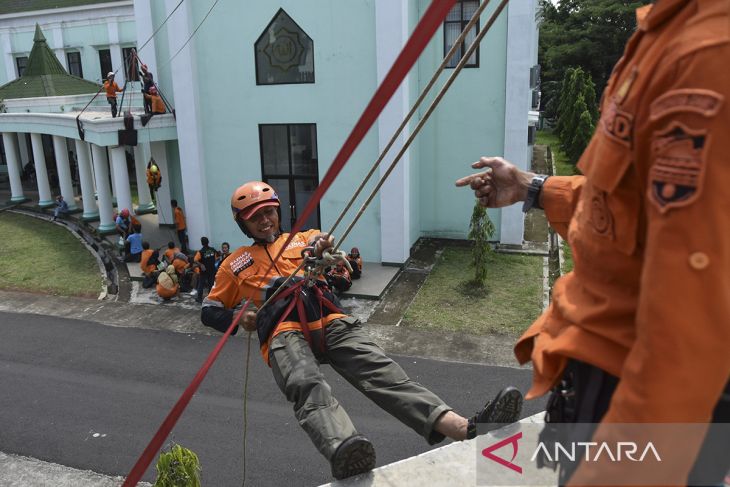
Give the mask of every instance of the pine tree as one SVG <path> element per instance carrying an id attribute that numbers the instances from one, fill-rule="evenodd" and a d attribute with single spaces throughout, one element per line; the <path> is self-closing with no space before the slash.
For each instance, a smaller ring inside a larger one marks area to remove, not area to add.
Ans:
<path id="1" fill-rule="evenodd" d="M 491 249 L 489 242 L 495 231 L 494 225 L 488 215 L 487 210 L 476 201 L 471 218 L 468 238 L 474 241 L 472 252 L 472 262 L 475 272 L 474 279 L 474 283 L 482 287 L 486 284 L 488 269 L 488 260 Z"/>
<path id="2" fill-rule="evenodd" d="M 577 164 L 580 157 L 586 148 L 592 137 L 595 127 L 593 123 L 592 116 L 587 108 L 582 113 L 576 126 L 573 137 L 570 144 L 569 149 L 567 154 L 572 164 Z M 582 96 L 579 99 L 583 106 L 586 106 Z"/>

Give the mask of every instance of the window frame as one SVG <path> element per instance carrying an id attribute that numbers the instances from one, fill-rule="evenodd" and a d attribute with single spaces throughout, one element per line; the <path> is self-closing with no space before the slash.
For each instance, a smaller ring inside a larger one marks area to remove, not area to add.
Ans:
<path id="1" fill-rule="evenodd" d="M 255 41 L 253 46 L 254 50 L 254 61 L 256 85 L 259 86 L 269 86 L 293 84 L 315 84 L 316 80 L 316 66 L 315 53 L 316 53 L 314 40 L 283 8 L 279 8 L 259 36 Z M 306 81 L 284 82 L 260 83 L 259 78 L 258 53 L 257 45 L 261 41 L 282 11 L 294 24 L 312 43 L 312 81 Z"/>
<path id="2" fill-rule="evenodd" d="M 27 68 L 29 56 L 27 55 L 23 55 L 19 56 L 14 56 L 16 69 L 17 76 L 18 78 L 22 77 L 24 73 Z M 19 63 L 20 59 L 24 59 L 24 65 L 22 68 L 22 73 L 21 71 L 21 67 Z"/>
<path id="3" fill-rule="evenodd" d="M 459 5 L 460 11 L 460 21 L 452 21 L 444 20 L 443 25 L 443 58 L 447 55 L 449 51 L 447 47 L 447 24 L 460 24 L 459 35 L 464 31 L 464 29 L 471 19 L 470 18 L 464 19 L 464 1 L 476 1 L 479 6 L 483 0 L 456 0 L 454 6 Z M 477 48 L 475 52 L 475 62 L 472 64 L 466 63 L 463 68 L 480 68 L 480 45 L 477 45 Z M 451 60 L 449 62 L 445 67 L 445 69 L 454 69 L 462 59 L 455 56 L 454 54 L 455 62 L 454 66 L 450 66 Z M 479 18 L 473 28 L 476 29 L 476 33 L 475 37 L 479 35 L 481 18 Z M 462 41 L 461 47 L 462 58 L 467 49 L 466 45 L 466 41 Z"/>
<path id="4" fill-rule="evenodd" d="M 101 73 L 101 81 L 106 80 L 107 73 L 113 71 L 113 63 L 111 54 L 111 50 L 109 47 L 104 49 L 97 49 L 97 51 Z M 105 69 L 103 65 L 101 52 L 106 51 L 109 53 L 109 63 L 110 69 Z"/>
<path id="5" fill-rule="evenodd" d="M 80 51 L 67 51 L 66 54 L 66 58 L 68 69 L 68 73 L 79 78 L 83 78 L 83 67 L 81 53 Z M 75 74 L 71 72 L 71 65 L 76 63 L 72 63 L 71 58 L 72 55 L 78 55 L 78 66 L 79 74 Z"/>
<path id="6" fill-rule="evenodd" d="M 289 182 L 288 193 L 290 206 L 293 202 L 296 209 L 296 198 L 292 193 L 294 186 L 292 183 L 297 180 L 306 181 L 314 180 L 317 187 L 320 183 L 319 176 L 319 162 L 317 162 L 317 172 L 315 176 L 295 175 L 293 172 L 293 163 L 291 141 L 291 126 L 305 126 L 314 128 L 314 139 L 317 143 L 317 155 L 316 160 L 319 161 L 319 145 L 317 139 L 317 123 L 258 123 L 261 176 L 261 180 L 267 183 L 271 179 L 287 179 Z M 268 174 L 265 169 L 263 135 L 264 127 L 280 127 L 283 126 L 287 128 L 287 150 L 288 166 L 289 170 L 288 174 L 282 174 L 274 173 Z M 316 216 L 316 228 L 321 228 L 321 217 L 320 206 L 318 202 Z M 280 191 L 283 188 L 274 188 Z"/>

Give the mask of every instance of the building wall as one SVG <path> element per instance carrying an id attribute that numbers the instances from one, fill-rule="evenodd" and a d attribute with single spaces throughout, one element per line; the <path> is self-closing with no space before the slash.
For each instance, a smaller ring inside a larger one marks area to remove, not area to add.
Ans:
<path id="1" fill-rule="evenodd" d="M 480 49 L 478 68 L 464 68 L 424 127 L 418 139 L 418 163 L 420 178 L 420 235 L 450 238 L 466 238 L 474 201 L 473 192 L 453 186 L 458 177 L 474 172 L 469 165 L 483 155 L 502 155 L 504 150 L 505 81 L 506 51 L 506 16 L 504 11 L 483 40 Z M 419 86 L 424 88 L 443 59 L 443 29 L 439 29 L 418 63 Z M 431 95 L 425 101 L 419 113 L 424 113 L 440 88 L 454 69 L 445 69 Z M 483 27 L 495 7 L 490 4 L 482 15 L 479 27 Z M 490 216 L 498 229 L 500 224 L 500 211 L 490 211 Z M 428 7 L 428 0 L 420 0 L 421 13 Z"/>
<path id="2" fill-rule="evenodd" d="M 112 57 L 115 70 L 121 63 L 121 48 L 136 46 L 136 33 L 132 0 L 126 0 L 80 7 L 34 11 L 15 14 L 0 15 L 0 49 L 4 60 L 0 64 L 0 86 L 17 78 L 16 57 L 27 56 L 32 48 L 36 22 L 41 26 L 49 46 L 54 51 L 64 67 L 68 68 L 66 57 L 67 52 L 76 51 L 80 52 L 84 78 L 99 83 L 101 74 L 98 49 L 113 49 Z"/>

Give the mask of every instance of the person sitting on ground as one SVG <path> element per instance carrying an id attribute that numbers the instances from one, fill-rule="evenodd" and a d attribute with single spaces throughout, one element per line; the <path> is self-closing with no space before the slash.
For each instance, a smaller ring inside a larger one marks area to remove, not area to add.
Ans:
<path id="1" fill-rule="evenodd" d="M 200 271 L 196 288 L 196 301 L 202 304 L 203 295 L 205 288 L 212 289 L 214 282 L 216 270 L 215 264 L 218 256 L 218 252 L 213 247 L 209 246 L 209 239 L 206 237 L 201 237 L 201 249 L 194 255 L 194 262 L 198 263 Z"/>
<path id="2" fill-rule="evenodd" d="M 156 291 L 159 297 L 166 301 L 176 296 L 179 290 L 179 279 L 173 266 L 168 266 L 164 271 L 159 273 L 157 280 Z"/>
<path id="3" fill-rule="evenodd" d="M 132 226 L 132 232 L 127 236 L 125 244 L 125 253 L 124 262 L 141 262 L 141 255 L 143 250 L 141 228 L 140 226 Z"/>
<path id="4" fill-rule="evenodd" d="M 331 266 L 325 276 L 327 282 L 329 286 L 339 293 L 342 293 L 350 289 L 352 283 L 349 271 L 343 262 L 338 262 L 335 266 Z"/>
<path id="5" fill-rule="evenodd" d="M 51 221 L 55 221 L 61 216 L 66 216 L 69 212 L 68 204 L 64 199 L 62 195 L 58 195 L 56 198 L 56 207 L 54 210 L 54 215 Z"/>
<path id="6" fill-rule="evenodd" d="M 164 253 L 164 257 L 168 264 L 172 264 L 173 261 L 176 254 L 181 252 L 179 248 L 175 246 L 175 244 L 173 241 L 169 241 L 167 245 L 167 249 Z"/>
<path id="7" fill-rule="evenodd" d="M 353 272 L 350 273 L 352 279 L 360 279 L 362 272 L 363 263 L 358 247 L 353 247 L 347 257 Z"/>
<path id="8" fill-rule="evenodd" d="M 146 126 L 146 125 L 152 117 L 153 115 L 166 113 L 166 108 L 164 102 L 160 96 L 157 89 L 154 85 L 149 88 L 149 93 L 144 95 L 145 100 L 148 100 L 151 105 L 151 113 L 146 113 L 141 116 L 141 120 L 142 126 Z"/>
<path id="9" fill-rule="evenodd" d="M 114 72 L 109 72 L 107 75 L 107 79 L 104 83 L 103 88 L 105 91 L 107 100 L 111 107 L 112 118 L 117 116 L 117 97 L 116 93 L 123 91 L 114 80 L 115 76 Z"/>
<path id="10" fill-rule="evenodd" d="M 157 267 L 160 263 L 159 258 L 159 251 L 150 248 L 150 243 L 147 241 L 142 241 L 142 251 L 140 259 L 140 266 L 143 276 L 143 288 L 147 288 L 152 287 L 156 281 L 157 271 Z"/>
<path id="11" fill-rule="evenodd" d="M 115 220 L 116 229 L 118 233 L 124 242 L 130 233 L 132 229 L 132 222 L 130 218 L 130 213 L 128 209 L 125 208 L 120 211 Z"/>
<path id="12" fill-rule="evenodd" d="M 223 242 L 221 245 L 221 250 L 219 253 L 218 259 L 216 260 L 215 267 L 216 271 L 217 271 L 223 261 L 229 256 L 230 256 L 230 244 L 227 242 Z"/>
<path id="13" fill-rule="evenodd" d="M 471 418 L 462 417 L 431 391 L 408 377 L 403 369 L 382 350 L 362 328 L 359 320 L 340 311 L 337 299 L 319 276 L 301 293 L 304 282 L 301 273 L 275 302 L 261 308 L 264 302 L 302 262 L 302 250 L 309 246 L 315 257 L 321 258 L 323 251 L 333 248 L 334 238 L 317 230 L 310 230 L 291 235 L 282 233 L 280 227 L 280 202 L 276 191 L 265 182 L 252 181 L 236 189 L 231 199 L 233 219 L 245 235 L 254 241 L 253 245 L 241 247 L 222 263 L 216 275 L 215 286 L 204 300 L 201 315 L 201 323 L 224 333 L 233 322 L 234 309 L 250 298 L 259 311 L 246 309 L 241 324 L 246 331 L 257 331 L 263 360 L 271 367 L 276 383 L 294 407 L 296 418 L 316 447 L 330 462 L 333 476 L 338 479 L 369 471 L 375 466 L 375 453 L 372 443 L 358 432 L 347 414 L 334 397 L 330 387 L 320 369 L 320 363 L 326 361 L 342 376 L 382 408 L 424 437 L 430 445 L 449 437 L 457 441 L 476 437 L 478 423 L 485 423 L 484 430 L 497 428 L 494 423 L 511 423 L 519 419 L 522 403 L 522 394 L 515 388 L 506 388 Z M 283 256 L 272 265 L 272 261 L 281 251 Z"/>

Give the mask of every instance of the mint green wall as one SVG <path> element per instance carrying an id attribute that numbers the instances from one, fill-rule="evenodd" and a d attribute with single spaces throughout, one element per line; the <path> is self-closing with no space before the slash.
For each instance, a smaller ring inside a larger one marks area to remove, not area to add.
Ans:
<path id="1" fill-rule="evenodd" d="M 479 68 L 467 68 L 462 71 L 424 128 L 418 139 L 419 147 L 421 231 L 423 235 L 452 238 L 465 238 L 474 201 L 472 192 L 454 187 L 454 179 L 472 172 L 469 164 L 483 155 L 499 155 L 503 154 L 504 130 L 506 46 L 506 34 L 507 24 L 505 10 L 481 43 Z M 443 28 L 440 28 L 419 61 L 418 70 L 421 87 L 426 85 L 443 58 Z M 442 75 L 433 94 L 424 103 L 421 113 L 425 111 L 436 93 L 453 71 L 448 68 Z M 482 16 L 480 26 L 484 25 L 494 7 L 490 5 Z M 499 230 L 499 212 L 490 212 L 490 216 Z M 422 13 L 429 2 L 420 0 L 420 6 Z"/>
<path id="2" fill-rule="evenodd" d="M 201 135 L 206 170 L 210 225 L 214 242 L 227 241 L 242 242 L 239 229 L 231 222 L 229 198 L 234 189 L 245 181 L 261 177 L 258 123 L 316 123 L 317 131 L 320 180 L 375 90 L 376 86 L 374 1 L 344 2 L 340 0 L 284 1 L 257 0 L 248 2 L 220 2 L 195 39 Z M 315 52 L 315 84 L 256 86 L 254 44 L 280 7 L 313 39 Z M 378 148 L 377 131 L 372 129 L 320 204 L 322 227 L 329 228 L 377 156 Z M 367 261 L 380 259 L 379 202 L 376 198 L 344 246 L 358 245 Z M 192 4 L 194 26 L 204 17 L 209 6 L 208 2 L 196 2 Z"/>
<path id="3" fill-rule="evenodd" d="M 154 37 L 154 42 L 150 42 L 138 53 L 140 58 L 143 62 L 147 62 L 148 54 L 149 50 L 154 46 L 158 69 L 158 72 L 153 73 L 156 82 L 160 87 L 166 99 L 174 106 L 175 102 L 172 81 L 168 61 L 171 54 L 169 49 L 168 32 L 168 24 L 164 24 Z M 154 29 L 161 25 L 167 15 L 164 6 L 165 1 L 151 1 L 152 19 L 152 24 Z M 138 48 L 148 40 L 147 39 L 138 40 Z"/>
<path id="4" fill-rule="evenodd" d="M 167 157 L 168 174 L 170 186 L 170 197 L 177 200 L 180 207 L 185 208 L 185 201 L 182 183 L 180 164 L 179 150 L 177 141 L 169 141 L 165 143 L 165 150 Z"/>

